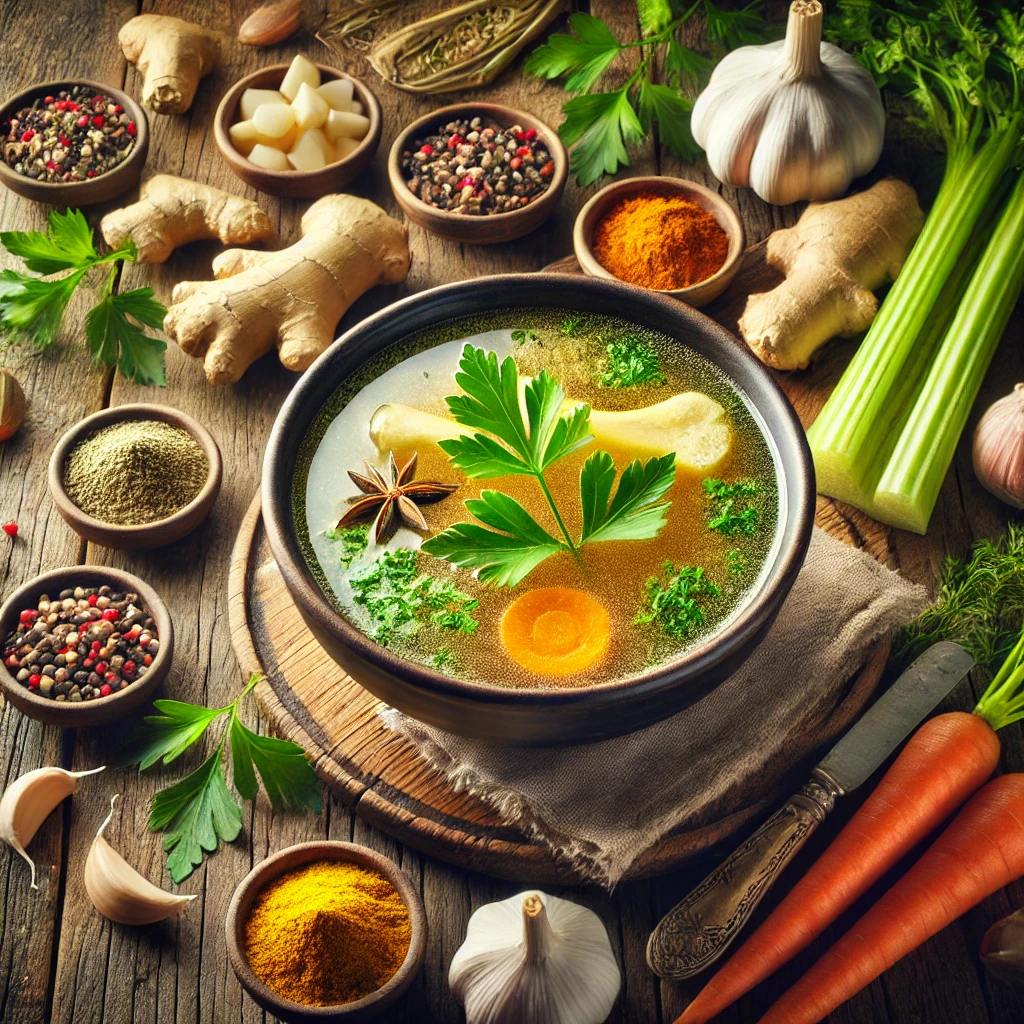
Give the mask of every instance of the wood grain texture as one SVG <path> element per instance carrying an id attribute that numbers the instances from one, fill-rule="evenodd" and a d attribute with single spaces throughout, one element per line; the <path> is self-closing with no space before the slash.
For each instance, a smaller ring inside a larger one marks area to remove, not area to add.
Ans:
<path id="1" fill-rule="evenodd" d="M 179 647 L 165 693 L 180 699 L 226 703 L 243 682 L 229 641 L 226 580 L 231 547 L 258 481 L 262 449 L 279 403 L 295 379 L 270 355 L 254 366 L 237 386 L 209 389 L 199 363 L 171 350 L 167 391 L 139 388 L 94 368 L 81 354 L 81 319 L 90 302 L 83 296 L 71 306 L 68 329 L 52 355 L 6 350 L 0 361 L 17 374 L 29 399 L 29 416 L 19 435 L 0 446 L 0 519 L 16 518 L 22 528 L 16 544 L 0 543 L 0 593 L 6 594 L 41 570 L 81 560 L 122 566 L 145 578 L 162 594 L 174 618 Z M 45 1020 L 150 1024 L 237 1021 L 252 1024 L 268 1019 L 240 990 L 227 963 L 222 926 L 232 890 L 255 862 L 294 842 L 327 837 L 360 842 L 396 859 L 423 897 L 431 925 L 425 965 L 409 994 L 387 1018 L 400 1024 L 456 1024 L 465 1018 L 447 988 L 447 970 L 473 909 L 519 891 L 520 885 L 449 867 L 383 835 L 331 796 L 319 817 L 272 813 L 264 798 L 245 808 L 245 827 L 237 842 L 218 851 L 180 889 L 200 896 L 177 921 L 140 930 L 111 926 L 94 912 L 81 884 L 85 853 L 113 792 L 122 792 L 123 806 L 107 835 L 152 880 L 169 886 L 158 839 L 144 830 L 152 792 L 199 762 L 191 756 L 164 773 L 110 772 L 99 776 L 46 821 L 30 848 L 42 870 L 40 892 L 30 891 L 24 862 L 0 851 L 0 1021 L 32 1024 Z M 220 97 L 238 78 L 262 65 L 289 60 L 296 49 L 374 83 L 384 111 L 383 141 L 373 165 L 351 188 L 396 213 L 383 166 L 389 142 L 405 124 L 445 102 L 398 92 L 378 82 L 358 52 L 341 62 L 306 33 L 264 51 L 236 45 L 229 37 L 257 0 L 103 0 L 65 0 L 58 4 L 6 0 L 0 7 L 4 59 L 0 64 L 0 99 L 33 82 L 74 72 L 140 94 L 140 78 L 126 66 L 115 39 L 120 24 L 144 10 L 190 18 L 227 32 L 222 68 L 203 80 L 192 111 L 176 117 L 154 117 L 147 173 L 173 172 L 257 199 L 276 225 L 283 245 L 295 239 L 304 204 L 276 200 L 241 186 L 217 153 L 209 127 Z M 225 483 L 212 517 L 198 532 L 166 550 L 139 556 L 82 548 L 46 496 L 44 468 L 54 442 L 69 425 L 105 404 L 158 401 L 191 413 L 214 433 L 225 457 Z M 990 898 L 829 1017 L 832 1024 L 1013 1024 L 1024 1017 L 1020 995 L 985 976 L 976 959 L 977 944 L 987 925 L 1024 901 L 1024 884 L 1019 883 Z M 614 1024 L 671 1023 L 696 988 L 657 982 L 644 965 L 644 947 L 651 927 L 700 877 L 706 862 L 684 872 L 624 885 L 611 895 L 580 888 L 554 890 L 592 907 L 605 921 L 623 967 L 624 987 L 610 1019 Z M 597 186 L 580 190 L 571 179 L 552 221 L 507 249 L 457 246 L 410 227 L 413 266 L 404 285 L 369 291 L 348 313 L 342 329 L 404 294 L 444 282 L 509 270 L 532 271 L 570 253 L 574 214 Z M 864 518 L 841 506 L 833 513 L 852 539 L 915 579 L 930 583 L 946 553 L 962 554 L 975 537 L 998 535 L 1006 512 L 974 482 L 968 441 L 963 442 L 927 537 L 872 532 Z M 0 784 L 44 763 L 87 768 L 105 762 L 123 738 L 123 728 L 65 734 L 29 721 L 6 705 L 0 713 Z M 798 210 L 770 208 L 748 192 L 719 186 L 703 167 L 681 167 L 650 141 L 631 155 L 630 174 L 680 174 L 715 188 L 739 210 L 750 243 L 795 220 Z M 203 242 L 178 251 L 161 267 L 131 268 L 118 287 L 152 284 L 165 302 L 176 280 L 206 278 L 218 246 Z M 466 96 L 527 108 L 557 126 L 564 95 L 559 87 L 525 79 L 513 68 L 491 87 Z M 850 920 L 845 919 L 811 951 L 720 1017 L 722 1024 L 750 1024 Z M 1020 313 L 1000 351 L 972 417 L 1024 375 Z M 46 211 L 5 191 L 0 196 L 0 229 L 42 228 Z M 636 37 L 634 5 L 623 0 L 594 0 L 587 6 L 622 35 Z M 806 377 L 825 380 L 838 374 L 853 345 L 834 345 Z M 1004 770 L 1024 770 L 1021 728 L 1003 732 Z M 793 874 L 807 864 L 854 809 L 853 800 L 817 836 Z M 323 0 L 309 0 L 305 24 L 313 23 Z M 966 693 L 948 706 L 970 707 Z M 629 73 L 624 63 L 609 80 Z M 252 706 L 246 724 L 258 724 Z M 95 224 L 103 206 L 88 213 Z"/>

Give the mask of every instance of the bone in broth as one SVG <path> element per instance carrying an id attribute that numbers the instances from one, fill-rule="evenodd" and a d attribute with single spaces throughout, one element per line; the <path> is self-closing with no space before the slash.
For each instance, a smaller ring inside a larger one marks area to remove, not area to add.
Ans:
<path id="1" fill-rule="evenodd" d="M 401 342 L 368 361 L 326 404 L 304 444 L 294 482 L 294 513 L 310 566 L 329 600 L 366 635 L 404 658 L 457 678 L 506 687 L 575 687 L 614 682 L 667 664 L 723 628 L 756 591 L 775 538 L 779 502 L 771 451 L 740 391 L 722 372 L 679 340 L 606 316 L 528 308 L 451 321 Z"/>

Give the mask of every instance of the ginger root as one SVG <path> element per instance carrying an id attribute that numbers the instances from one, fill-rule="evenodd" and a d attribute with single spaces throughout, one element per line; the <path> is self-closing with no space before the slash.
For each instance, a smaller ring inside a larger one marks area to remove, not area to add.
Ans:
<path id="1" fill-rule="evenodd" d="M 213 261 L 216 282 L 181 282 L 173 289 L 173 304 L 165 317 L 164 330 L 186 353 L 203 359 L 206 375 L 211 384 L 238 381 L 249 365 L 277 344 L 281 363 L 290 370 L 303 371 L 333 342 L 337 323 L 354 300 L 374 285 L 400 283 L 408 272 L 410 258 L 405 227 L 368 200 L 349 195 L 325 195 L 310 206 L 301 220 L 302 239 L 286 249 L 274 252 L 229 249 Z"/>
<path id="2" fill-rule="evenodd" d="M 897 276 L 925 221 L 913 188 L 892 178 L 880 181 L 867 190 L 839 200 L 810 204 L 793 228 L 778 230 L 768 238 L 766 261 L 786 274 L 786 280 L 771 291 L 750 295 L 738 325 L 743 338 L 762 362 L 777 369 L 800 369 L 806 367 L 813 353 L 834 335 L 854 335 L 867 329 L 877 312 L 878 302 L 872 291 Z"/>
<path id="3" fill-rule="evenodd" d="M 220 57 L 220 37 L 216 32 L 171 16 L 144 14 L 127 21 L 119 31 L 118 39 L 125 58 L 137 66 L 144 77 L 142 97 L 144 103 L 160 114 L 176 114 L 186 112 L 191 105 L 201 78 L 215 67 Z"/>
<path id="4" fill-rule="evenodd" d="M 212 186 L 170 175 L 160 174 L 149 179 L 142 186 L 138 202 L 106 214 L 99 224 L 106 243 L 115 249 L 129 238 L 135 243 L 140 263 L 160 263 L 165 262 L 175 248 L 194 240 L 216 238 L 226 244 L 246 244 L 271 238 L 275 232 L 269 218 L 253 200 L 236 196 Z"/>

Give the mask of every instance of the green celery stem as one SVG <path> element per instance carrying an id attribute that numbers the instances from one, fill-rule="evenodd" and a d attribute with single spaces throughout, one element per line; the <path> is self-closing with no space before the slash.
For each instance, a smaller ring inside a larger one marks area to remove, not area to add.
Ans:
<path id="1" fill-rule="evenodd" d="M 924 533 L 969 413 L 1024 283 L 1024 175 L 1020 177 L 975 270 L 956 315 L 945 336 L 894 451 L 879 482 L 873 504 L 873 514 L 889 524 Z"/>

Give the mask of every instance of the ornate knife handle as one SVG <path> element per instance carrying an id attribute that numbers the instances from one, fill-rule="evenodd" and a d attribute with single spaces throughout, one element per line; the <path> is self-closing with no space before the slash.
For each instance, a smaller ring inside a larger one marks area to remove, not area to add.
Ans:
<path id="1" fill-rule="evenodd" d="M 714 962 L 729 946 L 783 870 L 834 806 L 835 797 L 842 794 L 841 788 L 823 771 L 816 768 L 809 783 L 664 917 L 651 934 L 647 949 L 647 961 L 652 970 L 662 978 L 681 980 L 695 975 Z"/>

